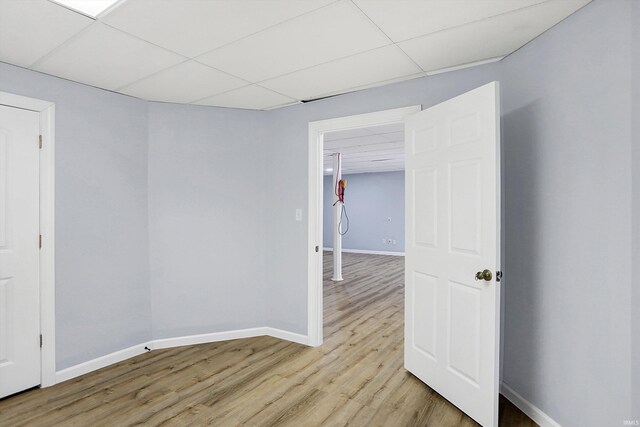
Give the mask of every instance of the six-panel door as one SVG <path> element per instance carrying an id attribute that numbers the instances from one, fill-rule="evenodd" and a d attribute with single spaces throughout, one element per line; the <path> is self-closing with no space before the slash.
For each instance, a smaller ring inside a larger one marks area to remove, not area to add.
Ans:
<path id="1" fill-rule="evenodd" d="M 499 107 L 498 84 L 494 82 L 437 105 L 407 118 L 405 127 L 406 177 L 405 367 L 411 372 L 484 426 L 496 426 L 498 405 L 499 310 L 500 288 L 494 277 L 499 265 Z M 492 271 L 493 278 L 489 281 L 475 279 L 476 273 L 485 269 Z"/>

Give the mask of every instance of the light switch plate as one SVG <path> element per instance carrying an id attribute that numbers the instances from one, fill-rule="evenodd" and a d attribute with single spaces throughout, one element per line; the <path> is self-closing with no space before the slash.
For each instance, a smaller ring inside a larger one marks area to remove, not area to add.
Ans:
<path id="1" fill-rule="evenodd" d="M 302 221 L 302 209 L 298 208 L 297 208 L 295 213 L 295 217 L 296 221 Z"/>

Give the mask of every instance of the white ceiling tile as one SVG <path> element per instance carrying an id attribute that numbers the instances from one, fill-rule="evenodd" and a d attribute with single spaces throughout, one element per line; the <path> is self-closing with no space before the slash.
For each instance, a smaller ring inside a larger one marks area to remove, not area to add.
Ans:
<path id="1" fill-rule="evenodd" d="M 46 0 L 19 1 L 15 0 L 0 0 L 0 61 L 6 62 L 25 67 L 29 66 L 55 48 L 93 22 L 92 19 Z"/>
<path id="2" fill-rule="evenodd" d="M 404 150 L 404 144 L 399 144 L 396 142 L 385 142 L 381 143 L 374 143 L 364 146 L 360 145 L 352 146 L 341 146 L 339 149 L 340 152 L 345 154 L 358 153 L 370 152 L 383 151 Z M 336 152 L 336 150 L 324 148 L 325 155 Z"/>
<path id="3" fill-rule="evenodd" d="M 343 139 L 331 140 L 324 142 L 324 150 L 330 150 L 333 152 L 340 151 L 341 148 L 346 147 L 358 147 L 376 144 L 380 144 L 388 142 L 385 138 L 380 135 L 364 135 L 366 136 L 354 137 L 348 137 Z"/>
<path id="4" fill-rule="evenodd" d="M 545 0 L 422 0 L 353 0 L 395 43 L 401 41 L 453 27 L 476 21 L 546 1 Z"/>
<path id="5" fill-rule="evenodd" d="M 420 72 L 422 71 L 394 45 L 390 45 L 370 51 L 327 63 L 262 82 L 261 85 L 297 99 L 310 99 L 335 93 L 344 92 L 359 86 L 387 80 Z"/>
<path id="6" fill-rule="evenodd" d="M 366 128 L 372 134 L 394 134 L 399 133 L 404 134 L 404 123 L 397 123 L 393 124 L 382 125 L 373 127 Z"/>
<path id="7" fill-rule="evenodd" d="M 146 99 L 245 108 L 268 109 L 293 103 L 300 99 L 313 99 L 381 85 L 462 67 L 510 54 L 590 1 L 586 0 L 220 0 L 121 0 L 94 20 L 47 0 L 0 0 L 0 60 L 110 90 L 116 90 Z M 198 55 L 211 66 L 187 59 Z M 389 142 L 395 142 L 399 135 L 385 135 Z M 387 36 L 402 42 L 390 46 Z"/>
<path id="8" fill-rule="evenodd" d="M 325 143 L 332 141 L 348 139 L 366 137 L 371 135 L 369 128 L 358 128 L 354 129 L 347 129 L 349 130 L 331 132 L 324 134 L 323 139 Z"/>
<path id="9" fill-rule="evenodd" d="M 195 103 L 201 105 L 216 106 L 234 108 L 257 109 L 266 109 L 274 107 L 293 103 L 297 101 L 293 99 L 256 85 L 252 85 L 201 100 Z"/>
<path id="10" fill-rule="evenodd" d="M 395 132 L 379 134 L 381 136 L 385 138 L 386 140 L 391 141 L 404 141 L 404 131 L 398 131 L 400 132 Z"/>
<path id="11" fill-rule="evenodd" d="M 99 23 L 95 22 L 92 26 L 34 65 L 33 69 L 98 87 L 113 90 L 183 61 L 185 58 Z"/>
<path id="12" fill-rule="evenodd" d="M 219 0 L 213 1 L 191 0 L 136 0 L 126 2 L 100 18 L 105 22 L 115 27 L 173 51 L 192 58 L 208 51 L 328 4 L 335 0 Z"/>
<path id="13" fill-rule="evenodd" d="M 491 58 L 507 55 L 519 48 L 571 14 L 591 0 L 554 0 L 477 22 L 402 42 L 398 44 L 404 51 L 426 71 L 432 71 Z"/>
<path id="14" fill-rule="evenodd" d="M 149 100 L 168 102 L 187 103 L 201 99 L 207 96 L 228 91 L 246 85 L 247 82 L 192 60 L 190 60 L 160 72 L 123 88 L 119 91 L 126 94 Z"/>
<path id="15" fill-rule="evenodd" d="M 217 49 L 198 58 L 199 61 L 250 81 L 257 82 L 336 59 L 390 44 L 389 40 L 359 9 L 349 2 L 338 2 L 264 31 Z"/>
<path id="16" fill-rule="evenodd" d="M 369 161 L 375 162 L 395 160 L 403 160 L 405 156 L 403 148 L 397 150 L 375 151 L 364 152 L 360 153 L 354 152 L 342 152 L 342 158 L 343 162 L 353 162 L 351 163 Z"/>

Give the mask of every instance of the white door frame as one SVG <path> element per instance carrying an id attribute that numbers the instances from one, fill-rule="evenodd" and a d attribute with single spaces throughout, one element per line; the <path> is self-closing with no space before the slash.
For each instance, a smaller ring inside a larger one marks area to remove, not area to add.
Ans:
<path id="1" fill-rule="evenodd" d="M 39 256 L 40 280 L 40 329 L 43 339 L 41 351 L 41 386 L 45 387 L 55 385 L 55 243 L 54 239 L 55 227 L 55 165 L 54 161 L 55 145 L 55 107 L 54 103 L 4 92 L 0 92 L 0 105 L 38 112 L 40 117 L 40 133 L 42 137 L 43 145 L 40 154 L 39 172 L 40 176 L 40 233 L 42 237 L 42 245 Z"/>
<path id="2" fill-rule="evenodd" d="M 309 122 L 308 193 L 308 312 L 308 341 L 310 346 L 320 346 L 323 341 L 323 280 L 322 273 L 323 223 L 323 133 L 347 130 L 390 124 L 402 123 L 406 117 L 421 111 L 421 104 L 407 107 L 317 121 Z"/>

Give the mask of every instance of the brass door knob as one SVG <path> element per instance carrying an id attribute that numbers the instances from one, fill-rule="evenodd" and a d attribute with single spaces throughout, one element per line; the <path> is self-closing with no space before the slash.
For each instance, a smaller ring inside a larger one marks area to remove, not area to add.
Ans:
<path id="1" fill-rule="evenodd" d="M 486 269 L 484 270 L 476 273 L 475 278 L 476 281 L 482 280 L 487 281 L 491 281 L 492 277 L 492 273 L 490 270 Z"/>

